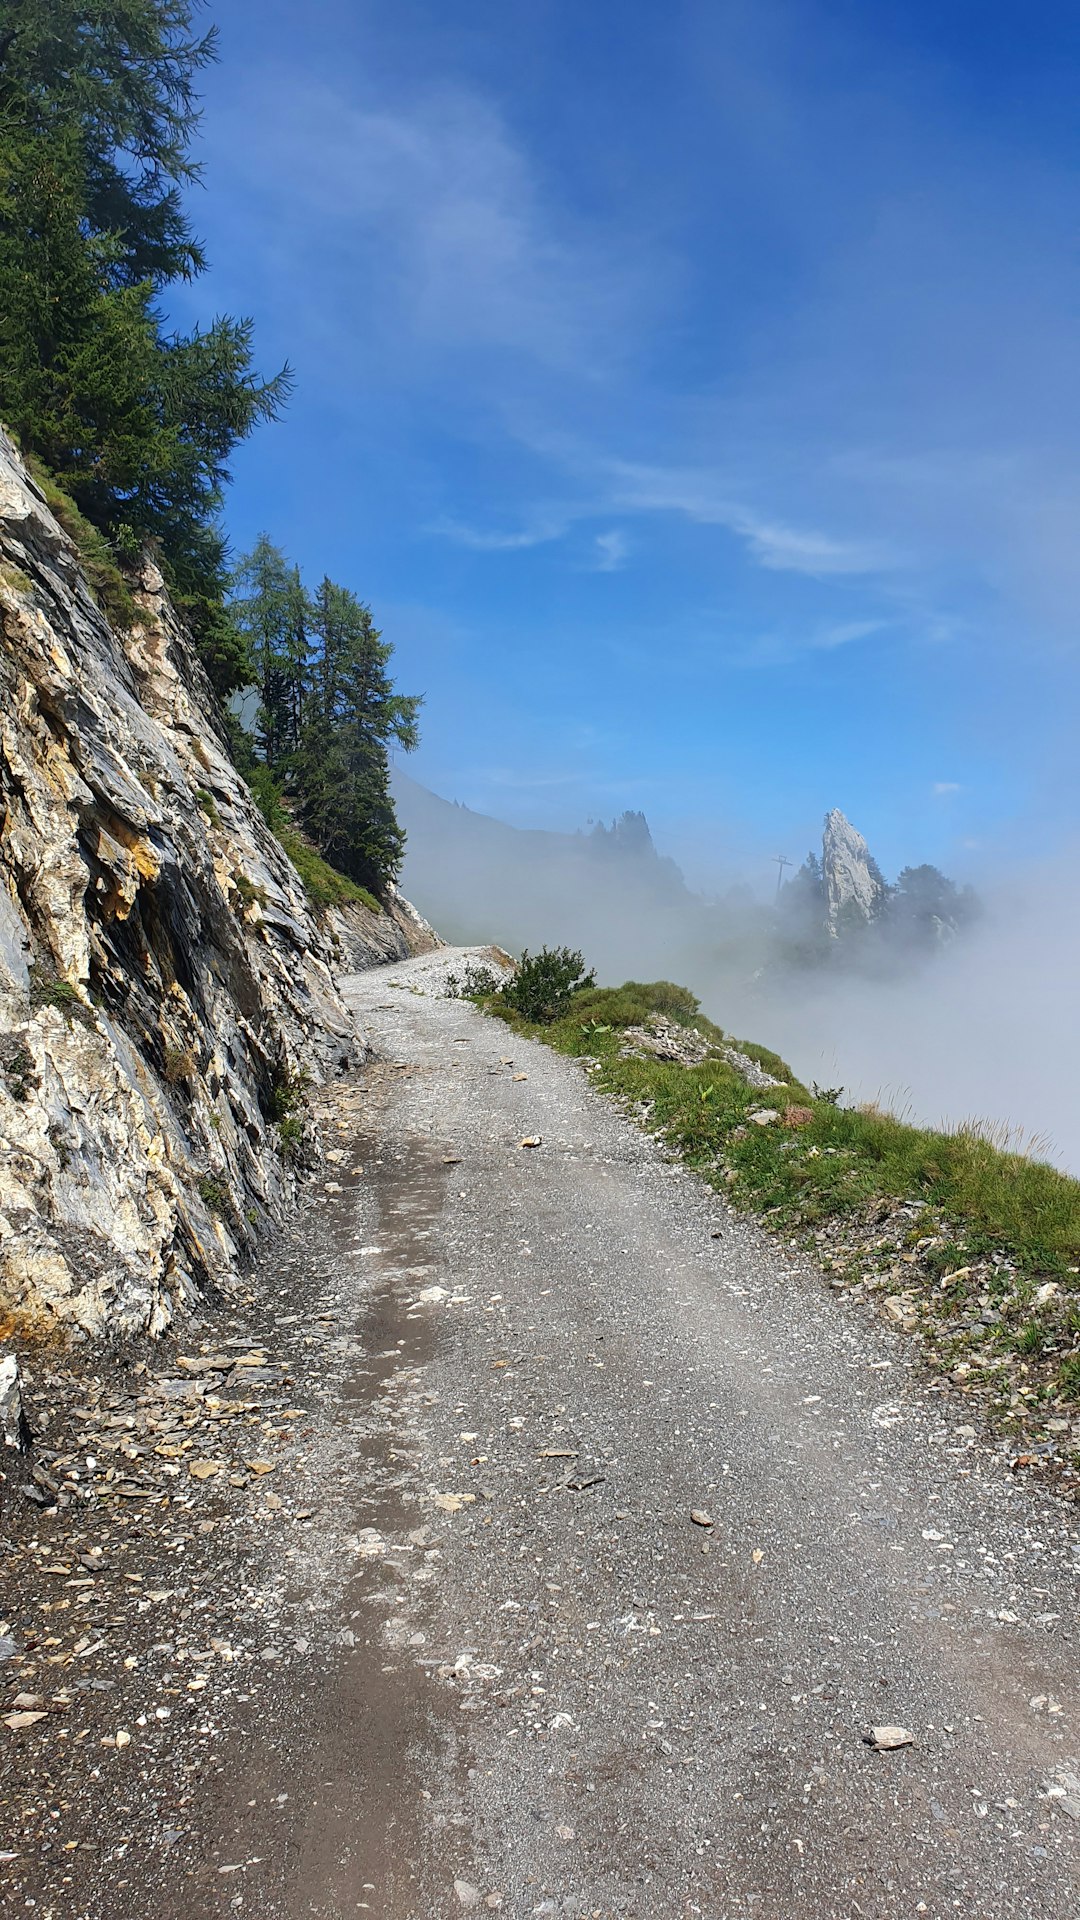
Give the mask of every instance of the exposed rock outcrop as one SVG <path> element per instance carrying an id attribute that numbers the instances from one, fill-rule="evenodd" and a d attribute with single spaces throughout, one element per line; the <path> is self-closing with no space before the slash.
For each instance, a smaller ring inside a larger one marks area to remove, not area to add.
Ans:
<path id="1" fill-rule="evenodd" d="M 100 1331 L 162 1331 L 181 1307 L 228 1277 L 290 1209 L 300 1161 L 316 1151 L 302 1108 L 303 1083 L 324 1081 L 356 1060 L 362 1047 L 335 983 L 335 966 L 349 970 L 433 945 L 431 931 L 397 898 L 381 916 L 356 907 L 319 918 L 228 756 L 210 690 L 153 565 L 145 567 L 135 593 L 138 615 L 129 632 L 113 631 L 93 600 L 72 546 L 6 439 L 0 438 L 0 1311 Z"/>
<path id="2" fill-rule="evenodd" d="M 885 898 L 885 884 L 864 838 L 851 824 L 841 810 L 833 808 L 825 817 L 823 838 L 822 871 L 828 923 L 834 933 L 843 919 L 856 916 L 865 921 L 875 918 Z"/>

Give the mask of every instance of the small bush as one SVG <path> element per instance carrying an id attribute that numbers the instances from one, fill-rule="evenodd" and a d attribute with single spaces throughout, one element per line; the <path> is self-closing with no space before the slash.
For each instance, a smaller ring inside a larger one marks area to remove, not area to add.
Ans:
<path id="1" fill-rule="evenodd" d="M 207 1175 L 197 1182 L 197 1191 L 204 1204 L 213 1212 L 220 1215 L 227 1211 L 229 1204 L 229 1193 L 223 1182 Z"/>
<path id="2" fill-rule="evenodd" d="M 28 1046 L 22 1040 L 9 1040 L 0 1056 L 0 1072 L 13 1099 L 20 1103 L 26 1101 L 32 1089 L 38 1085 L 33 1056 Z"/>
<path id="3" fill-rule="evenodd" d="M 490 967 L 469 961 L 462 976 L 452 972 L 446 976 L 445 997 L 453 999 L 486 999 L 500 991 L 502 982 Z"/>
<path id="4" fill-rule="evenodd" d="M 190 1081 L 197 1071 L 197 1059 L 191 1048 L 167 1044 L 164 1055 L 164 1078 L 167 1085 L 175 1085 Z"/>
<path id="5" fill-rule="evenodd" d="M 266 904 L 268 897 L 265 889 L 253 881 L 243 873 L 238 871 L 233 874 L 233 883 L 245 907 L 249 908 L 257 904 L 261 906 Z"/>
<path id="6" fill-rule="evenodd" d="M 211 825 L 216 828 L 220 828 L 222 824 L 215 798 L 207 789 L 199 787 L 196 791 L 195 798 L 200 809 Z"/>
<path id="7" fill-rule="evenodd" d="M 287 1064 L 278 1063 L 274 1069 L 264 1109 L 270 1119 L 279 1122 L 305 1105 L 310 1079 L 306 1073 L 292 1070 Z"/>
<path id="8" fill-rule="evenodd" d="M 299 1114 L 286 1114 L 276 1123 L 280 1147 L 284 1158 L 290 1162 L 300 1160 L 304 1144 L 304 1122 Z"/>
<path id="9" fill-rule="evenodd" d="M 582 953 L 565 947 L 552 949 L 544 947 L 536 956 L 524 951 L 515 975 L 501 990 L 500 996 L 504 1003 L 524 1019 L 537 1024 L 549 1025 L 567 1013 L 576 990 L 595 986 L 595 973 L 586 972 Z"/>
<path id="10" fill-rule="evenodd" d="M 87 1025 L 94 1025 L 94 1016 L 75 987 L 57 974 L 48 972 L 37 966 L 30 968 L 30 1003 L 34 1008 L 53 1007 L 64 1013 L 69 1020 L 78 1020 Z"/>

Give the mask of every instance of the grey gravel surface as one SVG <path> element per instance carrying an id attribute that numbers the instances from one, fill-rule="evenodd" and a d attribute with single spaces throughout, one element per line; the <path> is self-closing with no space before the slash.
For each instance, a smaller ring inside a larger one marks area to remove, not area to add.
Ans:
<path id="1" fill-rule="evenodd" d="M 813 1267 L 737 1217 L 590 1088 L 580 1068 L 440 993 L 460 955 L 442 953 L 355 977 L 347 996 L 384 1059 L 339 1113 L 341 1160 L 260 1282 L 252 1310 L 319 1330 L 293 1362 L 294 1395 L 309 1409 L 303 1458 L 274 1484 L 304 1523 L 265 1542 L 264 1590 L 279 1597 L 278 1650 L 247 1721 L 224 1713 L 216 1769 L 195 1788 L 171 1875 L 147 1855 L 123 1899 L 84 1895 L 79 1913 L 325 1920 L 363 1912 L 395 1920 L 447 1920 L 465 1911 L 657 1920 L 919 1915 L 1080 1916 L 1080 1752 L 1073 1509 L 1017 1484 L 971 1430 L 967 1408 L 918 1372 L 910 1342 L 829 1291 Z M 865 1739 L 871 1728 L 902 1727 L 911 1743 L 879 1753 Z"/>

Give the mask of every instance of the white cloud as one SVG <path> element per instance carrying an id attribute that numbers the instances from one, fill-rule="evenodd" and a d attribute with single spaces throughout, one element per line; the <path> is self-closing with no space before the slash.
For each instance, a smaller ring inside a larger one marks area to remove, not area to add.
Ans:
<path id="1" fill-rule="evenodd" d="M 612 572 L 620 570 L 625 563 L 629 550 L 629 544 L 624 534 L 618 528 L 598 534 L 595 539 L 596 557 L 593 570 L 600 572 Z"/>
<path id="2" fill-rule="evenodd" d="M 533 526 L 515 530 L 480 529 L 452 519 L 443 519 L 433 525 L 432 531 L 472 550 L 482 552 L 509 552 L 530 549 L 562 538 L 567 529 L 567 521 L 554 519 L 536 522 Z"/>
<path id="3" fill-rule="evenodd" d="M 744 541 L 752 559 L 761 566 L 773 570 L 798 572 L 814 576 L 877 573 L 896 561 L 884 548 L 844 539 L 809 528 L 792 526 L 774 517 L 766 517 L 733 498 L 718 476 L 703 469 L 670 468 L 617 461 L 608 462 L 616 505 L 638 512 L 674 512 L 700 524 L 721 526 Z"/>
<path id="4" fill-rule="evenodd" d="M 254 75 L 244 104 L 243 141 L 232 141 L 221 162 L 244 170 L 247 189 L 265 198 L 268 242 L 296 275 L 305 271 L 297 262 L 311 257 L 313 281 L 322 289 L 324 327 L 349 327 L 353 341 L 379 333 L 384 351 L 405 344 L 504 351 L 560 371 L 606 376 L 628 343 L 640 338 L 656 308 L 663 279 L 646 245 L 560 208 L 494 102 L 476 89 L 450 83 L 359 104 L 330 86 L 298 85 L 293 75 L 270 68 Z"/>
<path id="5" fill-rule="evenodd" d="M 962 787 L 960 783 L 953 781 L 939 781 L 932 784 L 932 793 L 936 796 L 941 797 L 953 795 L 962 791 Z"/>
<path id="6" fill-rule="evenodd" d="M 882 630 L 889 623 L 880 619 L 864 619 L 838 623 L 815 633 L 806 644 L 815 650 L 830 651 L 858 642 Z"/>

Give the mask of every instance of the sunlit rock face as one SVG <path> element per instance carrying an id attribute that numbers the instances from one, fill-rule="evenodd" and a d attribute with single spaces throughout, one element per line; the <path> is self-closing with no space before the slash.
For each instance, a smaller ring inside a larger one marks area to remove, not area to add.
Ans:
<path id="1" fill-rule="evenodd" d="M 832 809 L 825 817 L 822 859 L 822 873 L 829 926 L 835 931 L 844 919 L 857 916 L 867 921 L 877 916 L 885 896 L 884 883 L 863 836 L 855 829 L 839 809 Z"/>
<path id="2" fill-rule="evenodd" d="M 208 683 L 152 565 L 136 584 L 137 617 L 129 632 L 114 631 L 93 601 L 73 547 L 5 437 L 0 437 L 0 1313 L 93 1332 L 159 1332 L 211 1286 L 224 1286 L 291 1208 L 299 1161 L 318 1153 L 308 1126 L 279 1124 L 304 1080 L 319 1083 L 359 1062 L 364 1047 L 338 994 L 334 971 L 397 958 L 432 941 L 428 929 L 397 899 L 382 916 L 359 908 L 319 916 L 229 758 Z"/>

